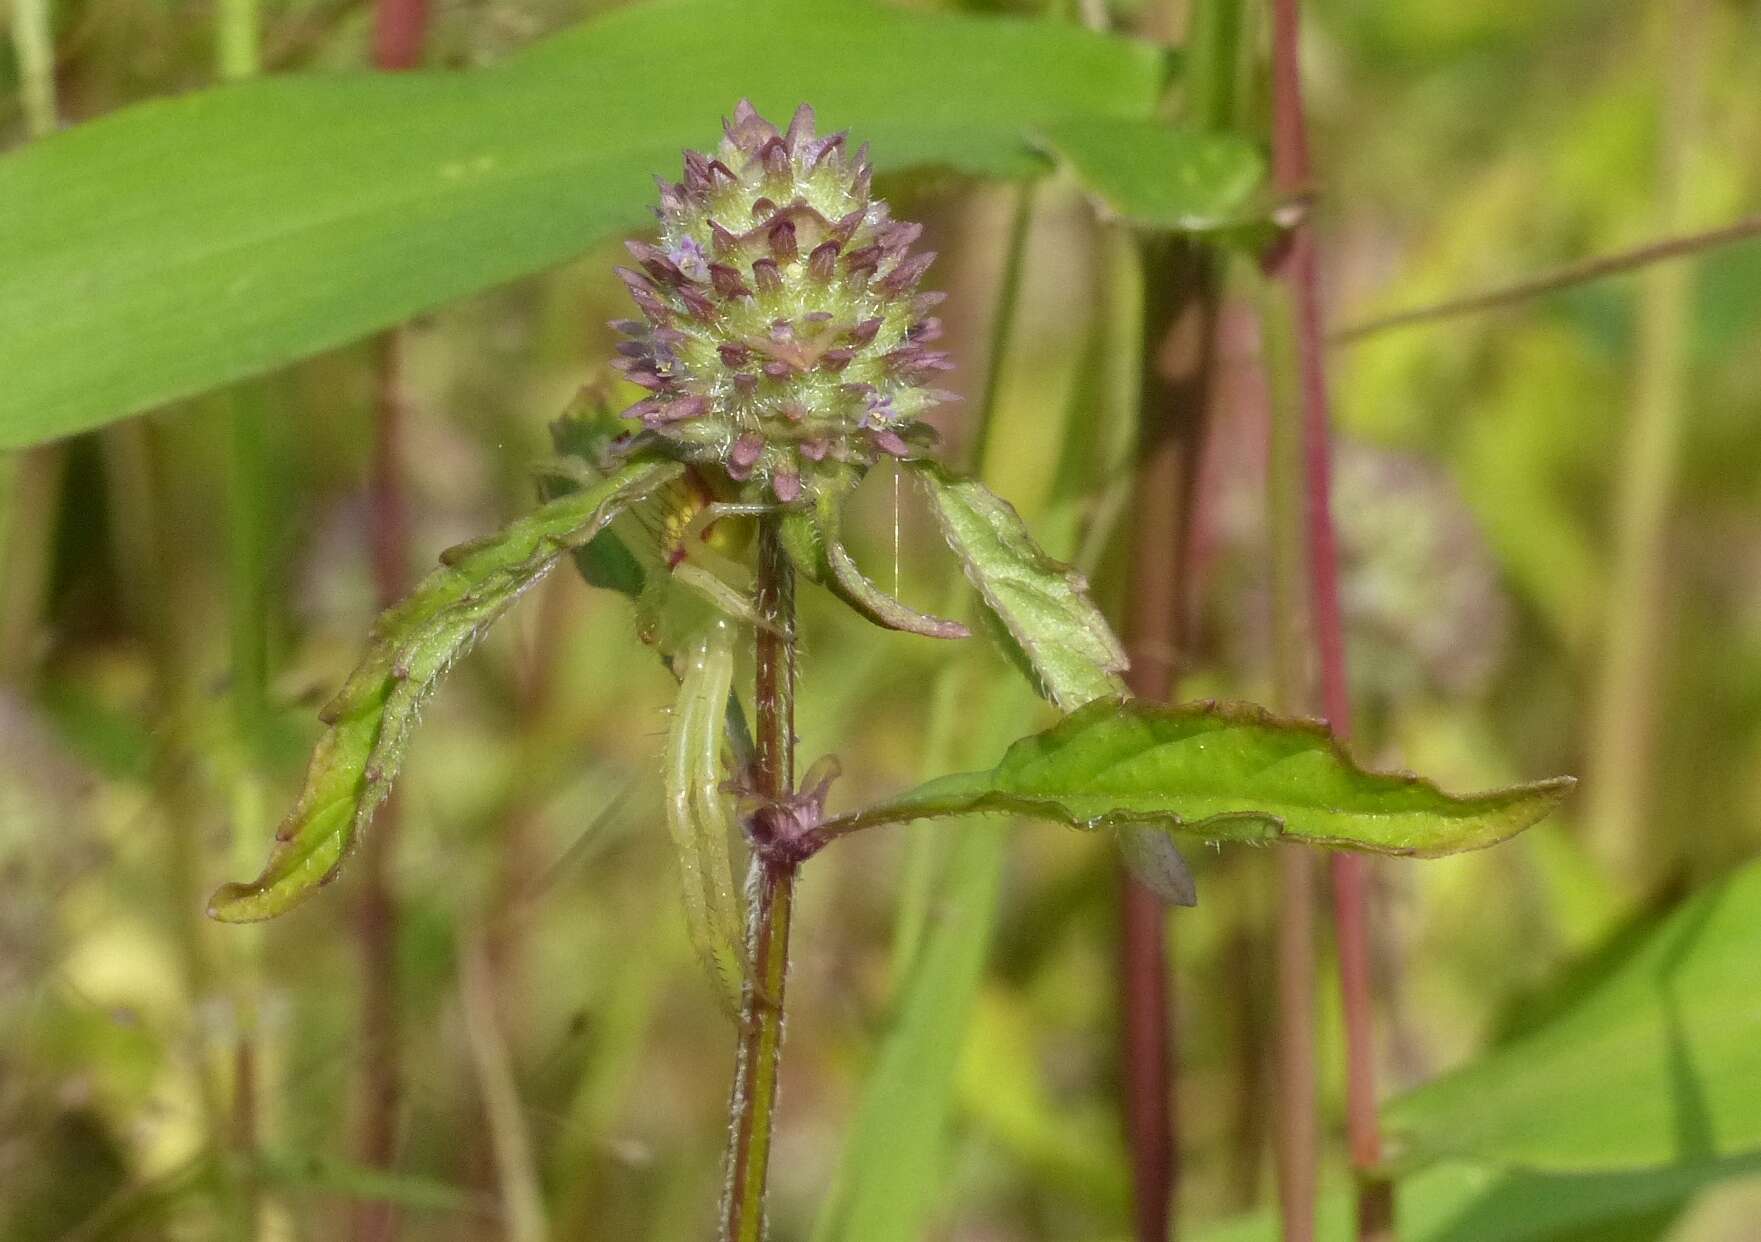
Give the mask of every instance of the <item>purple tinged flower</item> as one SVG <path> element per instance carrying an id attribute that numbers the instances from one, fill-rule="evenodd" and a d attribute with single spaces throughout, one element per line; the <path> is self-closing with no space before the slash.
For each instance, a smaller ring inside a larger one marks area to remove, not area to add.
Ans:
<path id="1" fill-rule="evenodd" d="M 772 475 L 771 484 L 773 492 L 778 500 L 784 504 L 790 504 L 799 499 L 802 493 L 801 475 L 793 471 L 779 470 Z"/>
<path id="2" fill-rule="evenodd" d="M 618 271 L 643 317 L 618 322 L 615 367 L 653 394 L 625 411 L 681 461 L 721 470 L 748 500 L 771 494 L 784 506 L 809 502 L 827 480 L 824 463 L 843 462 L 865 470 L 880 456 L 902 456 L 931 435 L 915 416 L 928 404 L 952 395 L 920 388 L 923 376 L 951 365 L 945 354 L 925 348 L 941 335 L 941 324 L 926 313 L 940 298 L 913 291 L 930 258 L 910 254 L 922 231 L 912 222 L 891 220 L 885 204 L 870 197 L 871 168 L 866 146 L 849 156 L 843 133 L 819 139 L 812 109 L 801 107 L 781 133 L 743 100 L 725 124 L 720 151 L 685 154 L 682 182 L 659 181 L 661 237 L 629 245 L 636 266 Z M 821 208 L 828 200 L 850 208 L 831 218 Z M 844 374 L 860 375 L 864 382 L 840 383 Z"/>
<path id="3" fill-rule="evenodd" d="M 808 260 L 808 268 L 813 277 L 821 282 L 828 281 L 835 275 L 835 264 L 840 251 L 839 243 L 835 241 L 827 241 L 815 247 L 810 253 Z"/>
<path id="4" fill-rule="evenodd" d="M 755 261 L 752 265 L 752 273 L 759 292 L 767 295 L 779 292 L 783 284 L 777 264 L 772 259 L 764 258 Z"/>
<path id="5" fill-rule="evenodd" d="M 767 239 L 771 253 L 779 263 L 792 262 L 798 255 L 796 228 L 792 221 L 785 219 L 773 225 L 769 230 Z"/>
<path id="6" fill-rule="evenodd" d="M 750 297 L 752 292 L 735 268 L 720 263 L 711 263 L 708 267 L 708 274 L 715 291 L 724 298 Z"/>
<path id="7" fill-rule="evenodd" d="M 727 455 L 727 471 L 730 476 L 738 481 L 742 481 L 751 476 L 754 467 L 762 455 L 765 443 L 764 438 L 753 432 L 746 432 L 739 436 Z"/>
<path id="8" fill-rule="evenodd" d="M 869 432 L 869 437 L 875 447 L 892 456 L 902 458 L 909 456 L 911 450 L 904 440 L 895 432 L 889 429 L 880 429 Z"/>

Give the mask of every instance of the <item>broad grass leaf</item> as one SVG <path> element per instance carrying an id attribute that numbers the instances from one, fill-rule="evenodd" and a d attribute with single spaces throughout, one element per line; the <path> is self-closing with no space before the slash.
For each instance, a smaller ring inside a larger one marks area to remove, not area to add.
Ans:
<path id="1" fill-rule="evenodd" d="M 1401 1167 L 1452 1157 L 1543 1171 L 1581 1172 L 1659 1168 L 1761 1154 L 1761 865 L 1760 861 L 1696 894 L 1657 925 L 1620 962 L 1550 1019 L 1467 1065 L 1392 1102 L 1384 1111 L 1392 1162 Z"/>
<path id="2" fill-rule="evenodd" d="M 593 487 L 550 502 L 491 537 L 458 547 L 442 557 L 444 564 L 376 623 L 365 658 L 321 714 L 328 727 L 317 742 L 299 798 L 276 832 L 269 859 L 257 880 L 223 886 L 212 898 L 208 913 L 223 922 L 245 922 L 270 918 L 291 908 L 333 877 L 391 787 L 421 705 L 441 677 L 524 592 L 541 579 L 569 552 L 583 545 L 625 507 L 677 477 L 683 468 L 671 463 L 635 462 Z"/>
<path id="3" fill-rule="evenodd" d="M 848 127 L 872 148 L 880 172 L 931 165 L 986 176 L 1031 176 L 1047 167 L 1026 141 L 1033 129 L 1072 119 L 1140 120 L 1151 115 L 1168 73 L 1165 53 L 1148 43 L 1088 32 L 1074 25 L 812 0 L 662 0 L 620 7 L 490 69 L 407 73 L 279 75 L 136 105 L 0 157 L 0 449 L 65 436 L 337 346 L 447 301 L 557 264 L 648 220 L 653 174 L 678 175 L 680 149 L 714 142 L 718 120 L 746 95 L 769 114 L 787 116 L 801 100 L 815 104 L 826 128 Z"/>
<path id="4" fill-rule="evenodd" d="M 1405 1242 L 1649 1242 L 1668 1235 L 1668 1224 L 1696 1194 L 1721 1181 L 1761 1173 L 1761 1157 L 1740 1160 L 1696 1163 L 1636 1173 L 1542 1174 L 1451 1160 L 1401 1179 L 1396 1196 L 1397 1236 Z M 1197 1242 L 1278 1242 L 1283 1236 L 1275 1209 L 1266 1209 L 1193 1232 Z M 1343 1186 L 1322 1196 L 1316 1214 L 1316 1242 L 1356 1242 L 1355 1195 Z"/>

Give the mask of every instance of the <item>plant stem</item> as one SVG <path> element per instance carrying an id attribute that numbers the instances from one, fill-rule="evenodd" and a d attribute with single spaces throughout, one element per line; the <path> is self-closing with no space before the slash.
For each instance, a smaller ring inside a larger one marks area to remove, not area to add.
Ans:
<path id="1" fill-rule="evenodd" d="M 1298 220 L 1273 260 L 1273 272 L 1287 288 L 1293 316 L 1303 418 L 1304 520 L 1314 640 L 1319 662 L 1322 710 L 1335 733 L 1343 738 L 1350 732 L 1350 705 L 1339 594 L 1336 543 L 1330 508 L 1331 451 L 1325 353 L 1315 240 L 1309 220 Z M 1393 1185 L 1373 1172 L 1382 1157 L 1375 1086 L 1366 863 L 1358 856 L 1340 853 L 1330 859 L 1336 946 L 1339 957 L 1347 1055 L 1347 1116 L 1352 1162 L 1358 1174 L 1357 1229 L 1360 1240 L 1393 1236 Z M 1276 188 L 1292 195 L 1308 189 L 1310 166 L 1300 74 L 1298 0 L 1272 0 L 1272 164 Z"/>
<path id="2" fill-rule="evenodd" d="M 1318 1140 L 1313 1032 L 1315 1017 L 1314 860 L 1304 848 L 1278 850 L 1275 943 L 1277 994 L 1276 1024 L 1276 1093 L 1274 1147 L 1283 1242 L 1311 1242 L 1315 1228 Z M 1269 287 L 1264 291 L 1263 350 L 1269 406 L 1267 461 L 1267 522 L 1269 539 L 1274 701 L 1282 711 L 1302 710 L 1310 700 L 1308 603 L 1304 592 L 1306 558 L 1303 534 L 1304 491 L 1301 408 L 1297 390 L 1292 307 Z"/>
<path id="3" fill-rule="evenodd" d="M 216 11 L 217 33 L 217 62 L 220 75 L 226 81 L 237 81 L 256 76 L 260 69 L 261 22 L 258 0 L 220 0 Z"/>
<path id="4" fill-rule="evenodd" d="M 1145 305 L 1140 390 L 1140 445 L 1132 520 L 1133 536 L 1124 641 L 1131 660 L 1127 681 L 1136 696 L 1160 703 L 1171 700 L 1190 604 L 1190 558 L 1198 465 L 1205 436 L 1217 307 L 1217 278 L 1211 255 L 1184 238 L 1145 242 Z M 1139 1242 L 1160 1242 L 1169 1237 L 1179 1177 L 1171 986 L 1166 944 L 1167 912 L 1160 900 L 1120 870 L 1123 1103 L 1134 1184 L 1134 1224 Z"/>
<path id="5" fill-rule="evenodd" d="M 1630 249 L 1592 257 L 1529 276 L 1503 286 L 1369 318 L 1330 332 L 1330 345 L 1355 344 L 1367 338 L 1400 328 L 1432 324 L 1462 316 L 1518 305 L 1555 292 L 1662 263 L 1696 256 L 1704 252 L 1761 237 L 1761 214 L 1753 214 L 1716 228 L 1695 232 L 1672 234 Z"/>
<path id="6" fill-rule="evenodd" d="M 391 874 L 399 817 L 399 802 L 395 793 L 380 809 L 362 845 L 362 884 L 357 926 L 361 960 L 361 1078 L 356 1141 L 357 1157 L 365 1168 L 387 1171 L 394 1167 L 401 1086 L 397 992 L 398 907 Z M 406 504 L 401 481 L 402 399 L 397 331 L 381 335 L 375 343 L 376 384 L 373 452 L 369 488 L 369 544 L 376 595 L 381 608 L 394 604 L 407 591 L 409 568 Z M 397 1234 L 397 1213 L 387 1202 L 361 1201 L 353 1212 L 352 1235 L 356 1242 L 386 1242 Z"/>
<path id="7" fill-rule="evenodd" d="M 1124 640 L 1131 661 L 1126 680 L 1135 696 L 1153 701 L 1172 701 L 1193 595 L 1192 555 L 1197 515 L 1198 471 L 1208 433 L 1220 283 L 1216 258 L 1205 245 L 1182 237 L 1144 242 L 1144 304 L 1139 386 L 1139 451 L 1132 512 L 1132 543 Z M 1120 869 L 1122 1058 L 1123 1102 L 1132 1169 L 1134 1224 L 1139 1242 L 1166 1242 L 1173 1234 L 1179 1179 L 1176 1037 L 1173 991 L 1167 948 L 1168 914 L 1160 900 Z M 1227 124 L 1232 114 L 1240 21 L 1231 4 L 1200 3 L 1189 14 L 1194 33 L 1204 44 L 1193 57 L 1200 97 L 1188 101 L 1188 122 L 1210 129 Z"/>
<path id="8" fill-rule="evenodd" d="M 1653 778 L 1659 678 L 1669 576 L 1668 535 L 1677 489 L 1687 398 L 1693 270 L 1686 264 L 1650 269 L 1641 284 L 1633 402 L 1616 475 L 1614 572 L 1607 599 L 1604 641 L 1591 743 L 1589 824 L 1592 844 L 1609 874 L 1629 893 L 1639 876 L 1668 868 L 1655 835 L 1646 831 Z M 1690 0 L 1658 13 L 1658 60 L 1668 67 L 1661 121 L 1658 128 L 1657 209 L 1664 230 L 1681 226 L 1689 198 L 1701 100 L 1702 5 Z"/>
<path id="9" fill-rule="evenodd" d="M 766 1235 L 766 1193 L 778 1087 L 790 929 L 798 862 L 768 858 L 755 850 L 749 880 L 748 943 L 749 972 L 743 987 L 739 1044 L 730 1107 L 730 1143 L 726 1164 L 721 1237 L 724 1242 L 762 1242 Z M 795 613 L 793 570 L 782 544 L 779 519 L 770 515 L 759 520 L 756 593 L 759 613 L 770 624 L 756 632 L 756 753 L 751 782 L 759 801 L 775 805 L 791 797 L 794 791 Z"/>
<path id="10" fill-rule="evenodd" d="M 229 550 L 228 603 L 230 630 L 231 696 L 236 752 L 230 792 L 232 855 L 247 869 L 261 847 L 266 821 L 261 762 L 268 699 L 267 496 L 270 471 L 264 436 L 263 387 L 247 382 L 226 394 L 229 439 L 227 522 Z M 229 937 L 225 982 L 236 1020 L 229 1144 L 235 1158 L 254 1171 L 262 1136 L 267 1068 L 258 1016 L 261 981 L 261 928 L 247 927 Z M 257 0 L 222 0 L 216 12 L 216 68 L 223 81 L 242 81 L 259 71 L 260 20 Z M 258 1190 L 254 1174 L 245 1186 L 252 1237 L 262 1223 Z"/>
<path id="11" fill-rule="evenodd" d="M 389 1170 L 394 1166 L 401 1085 L 397 999 L 398 907 L 391 873 L 400 816 L 395 794 L 380 809 L 362 850 L 362 885 L 357 927 L 362 961 L 361 1033 L 363 1045 L 356 1143 L 358 1160 L 368 1169 Z M 410 561 L 406 499 L 403 492 L 401 449 L 404 406 L 400 333 L 395 329 L 380 335 L 375 344 L 374 444 L 369 489 L 369 540 L 376 593 L 383 608 L 391 605 L 407 591 Z M 426 33 L 427 0 L 375 0 L 374 65 L 382 71 L 404 71 L 418 66 Z M 357 1205 L 352 1219 L 353 1242 L 389 1242 L 398 1232 L 398 1217 L 391 1203 L 365 1201 Z"/>
<path id="12" fill-rule="evenodd" d="M 28 135 L 32 140 L 44 138 L 53 133 L 58 123 L 50 0 L 13 0 L 11 26 L 18 68 L 20 97 Z"/>
<path id="13" fill-rule="evenodd" d="M 47 596 L 53 564 L 54 540 L 66 456 L 63 444 L 51 443 L 3 455 L 0 464 L 6 476 L 0 484 L 0 578 L 5 594 L 0 600 L 0 684 L 23 685 L 29 677 L 36 647 L 35 630 Z M 11 28 L 16 56 L 20 98 L 28 137 L 36 141 L 54 133 L 58 123 L 50 7 L 47 0 L 12 0 Z"/>

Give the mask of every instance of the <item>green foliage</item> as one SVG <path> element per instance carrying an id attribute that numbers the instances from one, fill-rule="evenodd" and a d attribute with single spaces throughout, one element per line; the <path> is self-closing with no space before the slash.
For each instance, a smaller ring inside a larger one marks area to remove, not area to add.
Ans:
<path id="1" fill-rule="evenodd" d="M 1073 118 L 1046 125 L 1042 131 L 1044 143 L 1067 163 L 1107 214 L 1128 225 L 1163 232 L 1200 232 L 1243 224 L 1252 195 L 1262 182 L 1263 162 L 1256 148 L 1239 135 L 1199 133 L 1172 128 L 1152 120 L 1097 122 L 1090 118 Z"/>
<path id="2" fill-rule="evenodd" d="M 454 548 L 442 557 L 444 564 L 377 623 L 366 657 L 321 714 L 328 727 L 316 745 L 299 799 L 277 830 L 269 861 L 254 882 L 224 885 L 209 903 L 210 916 L 229 923 L 262 920 L 287 911 L 333 877 L 391 788 L 422 703 L 440 678 L 527 589 L 547 575 L 565 554 L 584 545 L 623 508 L 658 489 L 683 471 L 677 464 L 636 462 L 593 487 L 552 501 L 490 537 Z"/>
<path id="3" fill-rule="evenodd" d="M 1455 1161 L 1439 1164 L 1401 1181 L 1396 1198 L 1398 1236 L 1407 1242 L 1653 1242 L 1666 1234 L 1670 1221 L 1693 1196 L 1722 1180 L 1761 1172 L 1761 1159 L 1694 1164 L 1629 1174 L 1548 1175 Z M 1354 1197 L 1346 1188 L 1323 1196 L 1317 1208 L 1316 1242 L 1350 1242 L 1357 1236 Z M 1277 1242 L 1283 1235 L 1275 1212 L 1268 1210 L 1197 1232 L 1197 1242 Z"/>
<path id="4" fill-rule="evenodd" d="M 847 490 L 829 489 L 821 494 L 812 512 L 812 530 L 795 534 L 790 541 L 795 548 L 808 550 L 795 556 L 806 574 L 827 586 L 844 602 L 877 626 L 931 637 L 948 639 L 968 637 L 970 633 L 963 624 L 916 611 L 885 593 L 862 573 L 843 542 L 843 511 L 847 501 Z"/>
<path id="5" fill-rule="evenodd" d="M 0 448 L 69 434 L 344 343 L 450 299 L 554 265 L 645 220 L 651 173 L 675 167 L 678 152 L 744 95 L 781 116 L 809 98 L 829 125 L 860 124 L 882 171 L 929 165 L 986 175 L 1027 176 L 1044 168 L 1024 142 L 1032 129 L 1068 120 L 1142 119 L 1151 114 L 1166 68 L 1154 46 L 1054 23 L 983 19 L 814 0 L 664 0 L 620 9 L 484 72 L 273 77 L 140 105 L 0 158 L 0 324 Z M 954 81 L 960 91 L 923 91 L 921 83 Z"/>
<path id="6" fill-rule="evenodd" d="M 830 836 L 889 823 L 990 811 L 1046 818 L 1086 829 L 1156 819 L 1172 830 L 1214 841 L 1267 842 L 1277 839 L 1396 855 L 1435 856 L 1494 845 L 1534 824 L 1553 810 L 1576 782 L 1564 777 L 1463 797 L 1450 796 L 1416 775 L 1373 773 L 1358 766 L 1321 724 L 1280 718 L 1254 705 L 1203 703 L 1167 707 L 1134 700 L 1096 700 L 1052 728 L 1014 743 L 993 770 L 940 777 L 900 796 L 825 824 Z"/>
<path id="7" fill-rule="evenodd" d="M 1108 625 L 1088 596 L 1086 583 L 1078 572 L 1048 556 L 1033 539 L 1014 507 L 977 481 L 958 478 L 930 465 L 914 471 L 926 485 L 942 534 L 961 561 L 993 624 L 990 629 L 1008 656 L 1030 676 L 1039 692 L 1066 711 L 1098 698 L 1122 693 L 1126 656 Z"/>
<path id="8" fill-rule="evenodd" d="M 1392 1163 L 1401 1168 L 1450 1158 L 1553 1172 L 1602 1172 L 1712 1163 L 1761 1153 L 1761 1009 L 1757 1003 L 1757 962 L 1761 962 L 1761 862 L 1693 895 L 1558 1016 L 1462 1068 L 1399 1098 L 1385 1109 Z"/>

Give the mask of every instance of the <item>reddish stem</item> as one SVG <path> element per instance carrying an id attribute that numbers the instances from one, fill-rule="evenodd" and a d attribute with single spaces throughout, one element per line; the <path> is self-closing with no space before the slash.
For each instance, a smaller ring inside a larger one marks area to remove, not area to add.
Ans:
<path id="1" fill-rule="evenodd" d="M 1349 735 L 1350 702 L 1338 584 L 1337 546 L 1330 508 L 1331 466 L 1330 420 L 1316 246 L 1310 221 L 1302 219 L 1291 229 L 1272 269 L 1287 286 L 1293 302 L 1304 428 L 1305 523 L 1312 617 L 1320 671 L 1321 709 L 1337 735 Z M 1352 1161 L 1359 1175 L 1358 1237 L 1366 1239 L 1390 1237 L 1392 1229 L 1392 1188 L 1372 1172 L 1380 1160 L 1380 1137 L 1376 1108 L 1366 869 L 1361 857 L 1337 853 L 1331 860 L 1335 930 L 1340 967 L 1347 1054 L 1347 1111 Z M 1272 0 L 1272 165 L 1276 188 L 1291 195 L 1308 190 L 1311 174 L 1300 73 L 1298 0 Z"/>
<path id="2" fill-rule="evenodd" d="M 1161 702 L 1172 698 L 1189 605 L 1197 471 L 1205 437 L 1217 308 L 1216 283 L 1211 258 L 1191 242 L 1165 240 L 1146 249 L 1145 354 L 1140 376 L 1141 444 L 1134 510 L 1130 603 L 1123 630 L 1131 664 L 1127 679 L 1135 696 Z M 1122 873 L 1121 910 L 1122 1067 L 1125 1118 L 1134 1185 L 1134 1225 L 1139 1242 L 1165 1242 L 1171 1235 L 1179 1177 L 1173 993 L 1166 949 L 1166 911 L 1159 899 Z"/>
<path id="3" fill-rule="evenodd" d="M 428 8 L 427 0 L 375 0 L 374 65 L 382 71 L 403 71 L 419 67 L 427 30 Z"/>
<path id="4" fill-rule="evenodd" d="M 361 1025 L 362 1055 L 356 1145 L 358 1161 L 367 1169 L 390 1170 L 395 1162 L 398 1113 L 401 1093 L 397 991 L 398 906 L 390 874 L 400 816 L 395 794 L 380 808 L 362 846 L 362 884 L 357 924 L 361 962 Z M 399 338 L 394 330 L 377 339 L 375 354 L 376 375 L 374 441 L 368 491 L 368 531 L 375 592 L 380 608 L 389 607 L 404 595 L 410 582 L 407 508 L 401 478 L 402 403 Z M 387 1201 L 361 1200 L 352 1214 L 352 1236 L 355 1242 L 387 1242 L 398 1234 L 397 1213 Z"/>

